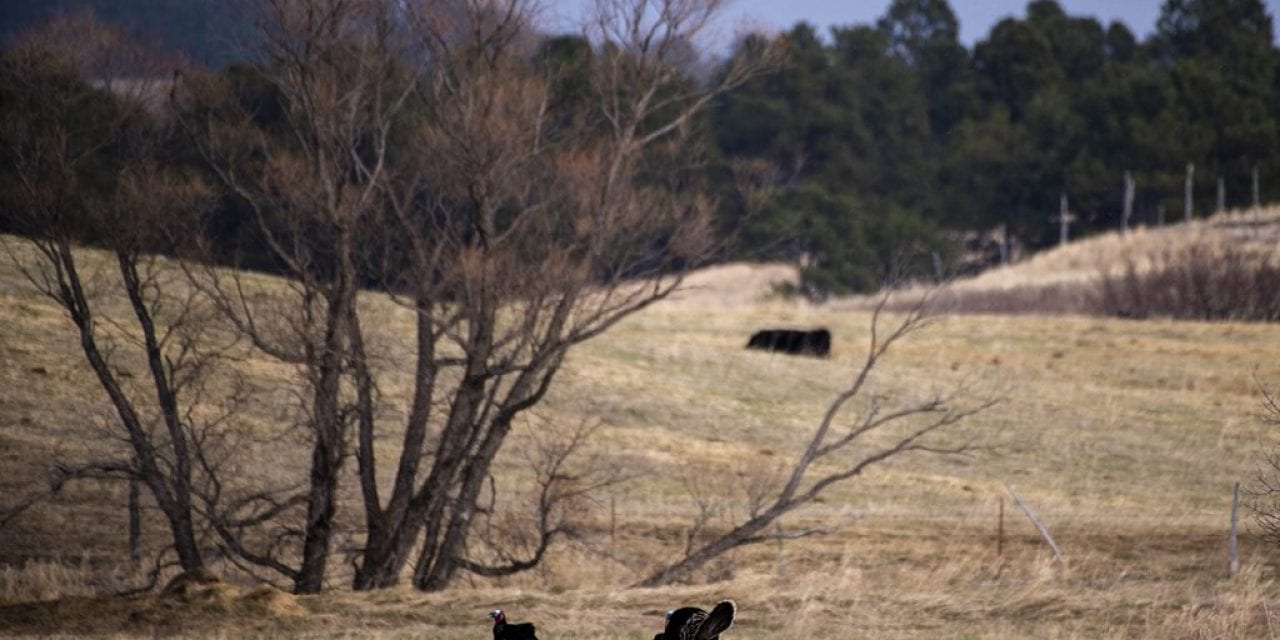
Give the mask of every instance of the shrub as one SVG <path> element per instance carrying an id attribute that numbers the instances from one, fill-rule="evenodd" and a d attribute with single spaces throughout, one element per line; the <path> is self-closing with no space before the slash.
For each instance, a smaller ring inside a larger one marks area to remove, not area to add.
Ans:
<path id="1" fill-rule="evenodd" d="M 1143 266 L 1130 259 L 1122 272 L 1105 272 L 1099 282 L 1098 313 L 1133 318 L 1162 317 L 1199 320 L 1280 321 L 1280 268 L 1267 251 L 1225 243 L 1196 243 L 1151 254 Z"/>

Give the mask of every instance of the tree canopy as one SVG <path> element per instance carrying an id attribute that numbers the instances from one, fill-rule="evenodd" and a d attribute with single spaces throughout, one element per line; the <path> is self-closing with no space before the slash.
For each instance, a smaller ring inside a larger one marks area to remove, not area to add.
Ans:
<path id="1" fill-rule="evenodd" d="M 1032 0 L 1021 15 L 1003 19 L 970 48 L 960 42 L 957 17 L 947 0 L 893 0 L 875 24 L 837 26 L 825 34 L 803 22 L 775 35 L 749 34 L 719 59 L 682 42 L 672 46 L 689 87 L 709 81 L 735 59 L 763 46 L 776 45 L 787 53 L 781 63 L 720 99 L 691 125 L 714 144 L 704 176 L 719 184 L 719 227 L 726 236 L 723 259 L 789 259 L 803 264 L 806 290 L 816 295 L 873 289 L 891 274 L 933 277 L 984 257 L 963 254 L 963 240 L 1002 230 L 1007 243 L 1036 249 L 1056 241 L 1059 198 L 1069 196 L 1074 236 L 1119 227 L 1126 171 L 1136 180 L 1132 224 L 1156 224 L 1167 212 L 1181 212 L 1186 165 L 1195 164 L 1195 210 L 1199 216 L 1215 210 L 1220 180 L 1229 208 L 1253 204 L 1255 175 L 1262 200 L 1280 196 L 1280 52 L 1274 44 L 1272 19 L 1261 0 L 1166 0 L 1151 36 L 1140 40 L 1127 25 L 1072 14 L 1055 0 Z M 63 0 L 52 3 L 17 0 L 0 9 L 1 36 L 58 12 L 85 8 L 228 74 L 260 118 L 279 117 L 281 107 L 271 88 L 234 61 L 248 15 L 211 0 Z M 584 71 L 599 51 L 581 36 L 548 34 L 533 56 L 555 79 L 556 101 L 565 106 L 581 101 L 591 90 Z M 754 208 L 733 192 L 733 166 L 766 167 L 775 198 Z M 234 233 L 236 213 L 228 203 L 226 233 Z"/>

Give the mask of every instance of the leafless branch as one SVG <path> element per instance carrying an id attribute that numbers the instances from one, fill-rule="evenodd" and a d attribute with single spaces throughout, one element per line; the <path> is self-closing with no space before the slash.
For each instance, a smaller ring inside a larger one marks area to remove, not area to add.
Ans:
<path id="1" fill-rule="evenodd" d="M 832 486 L 855 478 L 872 466 L 911 452 L 951 455 L 962 454 L 972 450 L 974 443 L 946 444 L 937 442 L 931 437 L 994 406 L 996 399 L 967 399 L 968 392 L 964 386 L 948 394 L 936 394 L 923 400 L 892 406 L 889 398 L 879 396 L 865 397 L 868 383 L 886 355 L 894 345 L 928 326 L 933 321 L 927 306 L 932 296 L 926 296 L 886 327 L 884 312 L 889 297 L 885 294 L 872 312 L 867 353 L 848 386 L 832 400 L 804 450 L 790 467 L 785 483 L 768 497 L 758 500 L 745 521 L 734 524 L 730 530 L 695 549 L 687 549 L 681 559 L 657 571 L 636 586 L 658 586 L 686 578 L 689 574 L 730 549 L 779 538 L 765 532 L 770 525 L 787 514 L 813 502 Z M 849 459 L 841 458 L 856 446 L 866 442 L 873 433 L 891 430 L 888 444 L 867 446 L 870 451 Z M 818 461 L 824 461 L 830 471 L 816 475 L 813 471 Z M 850 416 L 852 406 L 858 398 L 864 401 L 862 411 Z M 823 531 L 819 528 L 806 531 L 806 535 L 815 535 Z"/>

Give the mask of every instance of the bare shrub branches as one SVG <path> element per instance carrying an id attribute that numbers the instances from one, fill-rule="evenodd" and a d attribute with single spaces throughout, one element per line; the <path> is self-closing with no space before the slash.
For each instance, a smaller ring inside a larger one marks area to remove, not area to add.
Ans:
<path id="1" fill-rule="evenodd" d="M 182 123 L 216 178 L 248 206 L 262 244 L 291 281 L 287 294 L 267 292 L 238 274 L 192 271 L 196 285 L 261 353 L 297 367 L 308 390 L 299 412 L 313 451 L 298 591 L 320 590 L 331 545 L 340 467 L 353 453 L 363 506 L 364 546 L 357 560 L 356 589 L 394 585 L 416 546 L 415 586 L 442 589 L 461 569 L 496 576 L 532 567 L 564 529 L 565 507 L 580 497 L 553 473 L 539 470 L 540 504 L 527 557 L 478 543 L 496 564 L 481 563 L 466 554 L 490 468 L 517 419 L 542 401 L 569 350 L 674 291 L 684 270 L 711 255 L 713 202 L 695 176 L 702 143 L 691 125 L 697 112 L 762 66 L 773 52 L 739 56 L 715 78 L 691 78 L 681 66 L 721 5 L 720 1 L 600 2 L 587 37 L 564 36 L 559 54 L 534 30 L 532 1 L 422 2 L 271 0 L 261 16 L 267 62 L 255 70 L 277 95 L 282 117 L 268 124 L 246 107 L 224 79 L 192 73 L 173 92 Z M 386 424 L 385 371 L 378 368 L 359 288 L 379 284 L 413 314 L 412 383 L 402 424 Z M 392 432 L 402 443 L 390 484 L 382 483 L 375 441 Z M 488 510 L 484 531 L 500 531 Z"/>
<path id="2" fill-rule="evenodd" d="M 233 455 L 245 390 L 223 360 L 240 338 L 222 329 L 213 306 L 162 254 L 180 254 L 198 231 L 199 217 L 212 199 L 208 186 L 174 168 L 174 130 L 164 110 L 161 64 L 119 33 L 77 15 L 29 38 L 2 59 L 7 86 L 23 86 L 32 92 L 6 111 L 0 133 L 11 144 L 4 155 L 19 186 L 8 192 L 9 213 L 27 240 L 2 242 L 6 256 L 37 290 L 58 305 L 78 331 L 81 350 L 115 414 L 108 432 L 129 453 L 121 460 L 63 464 L 54 490 L 69 478 L 125 479 L 144 485 L 169 525 L 173 548 L 184 570 L 201 566 L 207 561 L 202 514 L 217 502 L 220 470 Z M 72 245 L 90 238 L 107 251 L 107 260 L 87 257 Z M 148 374 L 137 378 L 126 372 L 139 364 Z"/>
<path id="3" fill-rule="evenodd" d="M 355 588 L 395 585 L 415 552 L 414 584 L 422 589 L 443 589 L 461 570 L 492 577 L 535 567 L 555 539 L 570 536 L 592 493 L 621 479 L 570 462 L 592 432 L 536 421 L 528 459 L 536 490 L 532 514 L 512 512 L 482 498 L 496 458 L 518 421 L 543 400 L 570 350 L 675 291 L 685 271 L 713 254 L 713 199 L 702 168 L 705 140 L 695 118 L 719 94 L 741 83 L 775 54 L 767 49 L 739 55 L 714 76 L 692 74 L 696 42 L 711 25 L 721 0 L 601 1 L 585 35 L 546 39 L 537 32 L 532 1 L 456 2 L 369 0 L 270 0 L 260 4 L 261 63 L 214 74 L 187 68 L 162 89 L 123 81 L 142 58 L 113 54 L 115 37 L 91 38 L 67 55 L 24 49 L 6 62 L 5 71 L 42 84 L 36 94 L 54 117 L 8 120 L 0 132 L 20 143 L 9 156 L 21 183 L 23 232 L 33 238 L 34 261 L 11 254 L 35 286 L 64 308 L 80 332 L 84 352 L 117 413 L 134 457 L 130 464 L 169 518 L 183 567 L 202 565 L 203 541 L 243 568 L 293 580 L 296 592 L 316 592 L 325 587 L 336 538 L 348 533 L 337 518 L 344 466 L 353 459 L 361 506 Z M 294 372 L 297 404 L 287 412 L 311 450 L 310 472 L 288 487 L 245 487 L 218 473 L 235 459 L 237 416 L 253 391 L 218 361 L 245 344 Z M 361 291 L 379 286 L 412 315 L 409 376 L 408 400 L 384 394 L 396 372 L 381 354 L 381 321 Z M 212 264 L 236 259 L 239 248 L 207 232 L 206 202 L 220 196 L 246 217 L 259 260 L 288 279 L 282 287 Z M 120 292 L 125 312 L 102 313 L 71 244 L 88 236 L 108 239 L 114 261 L 100 282 L 104 293 Z M 199 162 L 184 175 L 166 163 L 175 124 Z M 146 366 L 147 383 L 120 381 L 111 363 L 127 351 Z M 389 470 L 377 449 L 389 435 L 401 444 Z M 180 280 L 155 254 L 179 255 Z"/>
<path id="4" fill-rule="evenodd" d="M 971 443 L 943 444 L 933 436 L 994 405 L 996 400 L 973 399 L 966 388 L 930 395 L 921 400 L 895 403 L 889 398 L 868 392 L 869 381 L 894 344 L 929 326 L 928 296 L 895 319 L 885 317 L 886 295 L 873 311 L 867 355 L 848 386 L 833 398 L 807 445 L 787 471 L 783 482 L 766 500 L 759 500 L 747 519 L 697 549 L 686 551 L 683 558 L 643 579 L 637 586 L 652 587 L 680 581 L 709 561 L 734 548 L 779 538 L 784 533 L 768 534 L 765 530 L 779 518 L 816 500 L 827 489 L 861 475 L 868 468 L 906 453 L 961 454 L 971 449 Z M 804 530 L 786 537 L 800 537 L 817 534 L 821 530 Z M 825 463 L 820 472 L 816 464 Z"/>
<path id="5" fill-rule="evenodd" d="M 1132 318 L 1164 317 L 1203 320 L 1280 321 L 1280 300 L 1273 292 L 1280 290 L 1280 265 L 1275 264 L 1271 251 L 1228 243 L 1219 246 L 1198 242 L 1175 250 L 1166 250 L 1151 256 L 1151 264 L 1140 268 L 1131 259 L 1122 274 L 1104 274 L 1101 279 L 1098 305 L 1103 313 Z"/>
<path id="6" fill-rule="evenodd" d="M 487 564 L 463 558 L 462 565 L 468 572 L 487 577 L 501 577 L 530 569 L 538 565 L 556 538 L 565 537 L 576 539 L 582 537 L 581 522 L 596 505 L 595 494 L 630 480 L 633 476 L 624 468 L 618 467 L 598 453 L 587 454 L 583 450 L 603 423 L 582 422 L 570 428 L 530 415 L 528 422 L 531 447 L 522 453 L 532 478 L 528 492 L 512 492 L 505 501 L 523 507 L 500 509 L 498 492 L 492 476 L 487 502 L 477 506 L 479 518 L 474 541 L 468 545 L 468 554 L 492 556 L 495 564 Z"/>
<path id="7" fill-rule="evenodd" d="M 1254 482 L 1246 491 L 1249 497 L 1249 507 L 1253 512 L 1255 521 L 1268 539 L 1274 544 L 1280 544 L 1280 452 L 1273 450 L 1263 455 Z M 1262 397 L 1263 411 L 1259 417 L 1264 423 L 1274 426 L 1280 426 L 1280 402 L 1276 392 L 1268 390 L 1255 374 L 1255 383 Z"/>

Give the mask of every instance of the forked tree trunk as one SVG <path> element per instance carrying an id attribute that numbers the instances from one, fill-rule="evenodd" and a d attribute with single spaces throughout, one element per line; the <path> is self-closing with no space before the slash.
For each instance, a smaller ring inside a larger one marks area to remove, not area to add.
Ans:
<path id="1" fill-rule="evenodd" d="M 513 422 L 519 414 L 541 401 L 559 369 L 563 355 L 557 347 L 532 359 L 528 368 L 520 373 L 485 430 L 484 437 L 461 470 L 460 487 L 457 496 L 447 510 L 449 521 L 443 529 L 443 535 L 438 546 L 433 544 L 434 538 L 429 535 L 415 570 L 414 586 L 423 591 L 437 591 L 446 588 L 457 572 L 465 552 L 465 544 L 478 498 L 498 452 L 510 432 Z M 556 327 L 552 333 L 557 333 L 564 319 L 562 315 L 553 323 Z"/>
<path id="2" fill-rule="evenodd" d="M 391 587 L 398 581 L 414 544 L 425 527 L 428 541 L 421 554 L 425 558 L 438 558 L 433 540 L 438 541 L 441 531 L 452 527 L 441 522 L 446 517 L 457 517 L 447 507 L 453 487 L 458 486 L 458 474 L 470 456 L 469 447 L 483 425 L 478 421 L 486 397 L 487 362 L 493 347 L 493 329 L 497 314 L 495 301 L 485 301 L 477 312 L 472 327 L 474 332 L 467 344 L 467 371 L 454 392 L 449 413 L 439 438 L 430 472 L 420 487 L 413 486 L 418 456 L 402 456 L 391 503 L 385 509 L 376 504 L 366 504 L 367 520 L 378 522 L 368 539 L 352 585 L 358 590 Z M 419 356 L 413 413 L 406 433 L 406 443 L 410 450 L 420 449 L 425 439 L 428 414 L 435 381 L 433 336 L 429 318 L 421 308 L 418 326 Z M 430 572 L 435 560 L 421 559 L 415 574 Z M 363 473 L 373 476 L 371 467 Z"/>
<path id="3" fill-rule="evenodd" d="M 204 563 L 196 538 L 188 493 L 183 500 L 174 495 L 174 485 L 162 469 L 159 455 L 132 402 L 123 389 L 97 342 L 94 314 L 88 302 L 69 242 L 57 241 L 47 246 L 46 255 L 58 262 L 61 279 L 58 284 L 60 301 L 79 331 L 82 350 L 101 386 L 108 396 L 127 434 L 137 462 L 135 471 L 149 490 L 169 524 L 173 543 L 181 567 L 186 570 L 203 567 Z"/>
<path id="4" fill-rule="evenodd" d="M 340 472 L 345 456 L 345 424 L 339 408 L 343 370 L 342 355 L 346 352 L 347 326 L 355 294 L 352 273 L 339 268 L 333 291 L 327 302 L 324 337 L 320 347 L 323 351 L 309 360 L 316 365 L 313 374 L 316 380 L 312 400 L 313 422 L 313 445 L 302 560 L 295 582 L 295 593 L 319 593 L 323 589 L 336 515 L 336 498 Z M 343 245 L 343 249 L 350 251 L 349 246 Z"/>

